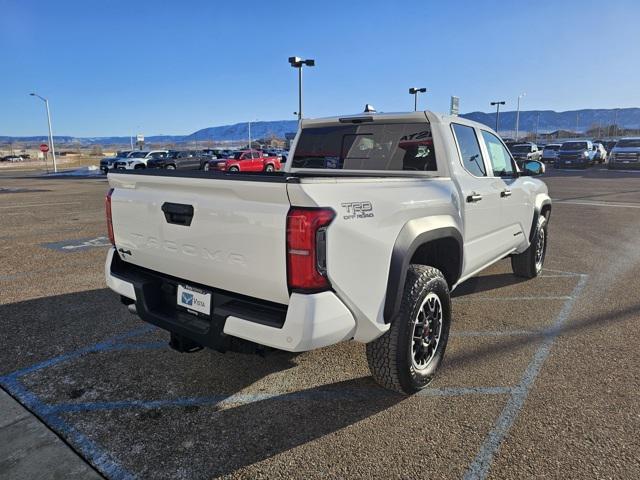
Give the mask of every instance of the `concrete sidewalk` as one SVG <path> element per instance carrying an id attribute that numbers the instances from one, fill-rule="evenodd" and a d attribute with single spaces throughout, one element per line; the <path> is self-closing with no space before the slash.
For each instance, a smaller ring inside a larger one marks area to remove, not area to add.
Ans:
<path id="1" fill-rule="evenodd" d="M 44 424 L 4 391 L 0 388 L 0 478 L 9 480 L 64 479 L 102 479 L 103 477 L 99 474 Z"/>

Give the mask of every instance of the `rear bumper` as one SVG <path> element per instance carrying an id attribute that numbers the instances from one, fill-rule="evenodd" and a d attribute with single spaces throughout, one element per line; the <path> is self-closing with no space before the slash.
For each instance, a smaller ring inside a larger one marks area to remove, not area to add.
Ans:
<path id="1" fill-rule="evenodd" d="M 230 337 L 235 337 L 273 348 L 295 352 L 311 350 L 351 339 L 355 331 L 356 323 L 352 314 L 333 292 L 323 292 L 315 294 L 292 294 L 288 305 L 281 305 L 250 298 L 229 292 L 212 289 L 213 301 L 211 318 L 198 317 L 176 308 L 172 288 L 179 283 L 192 283 L 136 267 L 121 260 L 112 247 L 108 254 L 105 266 L 106 284 L 114 291 L 135 303 L 137 312 L 141 319 L 173 333 L 184 336 L 201 345 L 216 349 L 224 349 Z"/>

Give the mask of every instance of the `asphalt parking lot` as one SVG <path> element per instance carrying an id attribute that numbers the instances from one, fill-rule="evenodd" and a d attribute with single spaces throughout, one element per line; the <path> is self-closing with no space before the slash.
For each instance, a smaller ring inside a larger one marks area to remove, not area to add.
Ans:
<path id="1" fill-rule="evenodd" d="M 207 351 L 183 355 L 167 348 L 168 335 L 134 318 L 104 284 L 103 269 L 106 247 L 103 198 L 107 188 L 104 178 L 40 178 L 0 176 L 0 386 L 33 412 L 107 478 L 380 478 L 640 478 L 640 213 L 640 174 L 593 169 L 574 172 L 550 172 L 545 178 L 554 199 L 548 255 L 542 276 L 528 282 L 514 278 L 506 259 L 456 290 L 451 338 L 443 368 L 429 389 L 408 399 L 380 389 L 369 376 L 362 344 L 348 343 L 298 355 L 279 353 L 262 357 Z"/>

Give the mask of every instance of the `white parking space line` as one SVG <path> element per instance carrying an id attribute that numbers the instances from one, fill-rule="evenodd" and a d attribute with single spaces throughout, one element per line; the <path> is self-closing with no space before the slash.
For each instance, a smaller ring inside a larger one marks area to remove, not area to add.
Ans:
<path id="1" fill-rule="evenodd" d="M 603 202 L 580 202 L 568 200 L 556 200 L 553 204 L 564 204 L 586 206 L 606 207 L 621 208 L 640 208 L 640 205 L 636 204 L 626 204 Z"/>
<path id="2" fill-rule="evenodd" d="M 19 204 L 0 206 L 1 209 L 20 208 L 24 208 L 44 206 L 63 205 L 70 205 L 79 204 L 83 203 L 78 201 L 76 202 L 52 202 L 48 203 L 28 204 Z"/>
<path id="3" fill-rule="evenodd" d="M 551 274 L 549 275 L 540 275 L 540 278 L 568 278 L 573 276 L 575 275 L 567 274 Z"/>
<path id="4" fill-rule="evenodd" d="M 588 276 L 581 275 L 577 285 L 557 316 L 551 329 L 526 369 L 518 385 L 513 389 L 510 397 L 494 426 L 485 439 L 476 457 L 469 467 L 463 478 L 467 480 L 483 480 L 488 476 L 493 460 L 505 437 L 517 418 L 539 373 L 550 352 L 552 346 L 561 329 L 568 319 L 579 296 L 586 285 Z"/>
<path id="5" fill-rule="evenodd" d="M 454 297 L 452 300 L 456 302 L 465 301 L 510 301 L 533 300 L 566 300 L 572 298 L 569 296 L 527 296 L 505 297 L 474 297 Z"/>
<path id="6" fill-rule="evenodd" d="M 501 387 L 496 386 L 492 387 L 455 387 L 433 388 L 430 387 L 420 391 L 415 395 L 420 396 L 435 397 L 440 396 L 460 396 L 473 394 L 486 395 L 500 395 L 512 393 L 512 387 Z"/>
<path id="7" fill-rule="evenodd" d="M 451 332 L 450 337 L 488 337 L 511 336 L 528 336 L 539 335 L 544 333 L 544 331 L 520 330 L 504 330 L 500 331 L 469 331 Z"/>
<path id="8" fill-rule="evenodd" d="M 617 169 L 599 168 L 598 171 L 607 171 L 623 173 L 640 173 L 640 170 L 631 170 Z"/>
<path id="9" fill-rule="evenodd" d="M 544 270 L 546 272 L 552 272 L 560 274 L 565 274 L 560 276 L 568 276 L 581 277 L 583 274 L 572 272 L 548 268 L 545 267 Z"/>

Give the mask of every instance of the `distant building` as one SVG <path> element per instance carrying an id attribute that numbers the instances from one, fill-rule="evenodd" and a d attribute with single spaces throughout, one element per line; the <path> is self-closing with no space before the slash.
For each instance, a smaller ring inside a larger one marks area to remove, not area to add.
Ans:
<path id="1" fill-rule="evenodd" d="M 285 148 L 289 149 L 291 146 L 291 144 L 295 137 L 297 132 L 288 132 L 290 133 L 285 133 Z"/>

